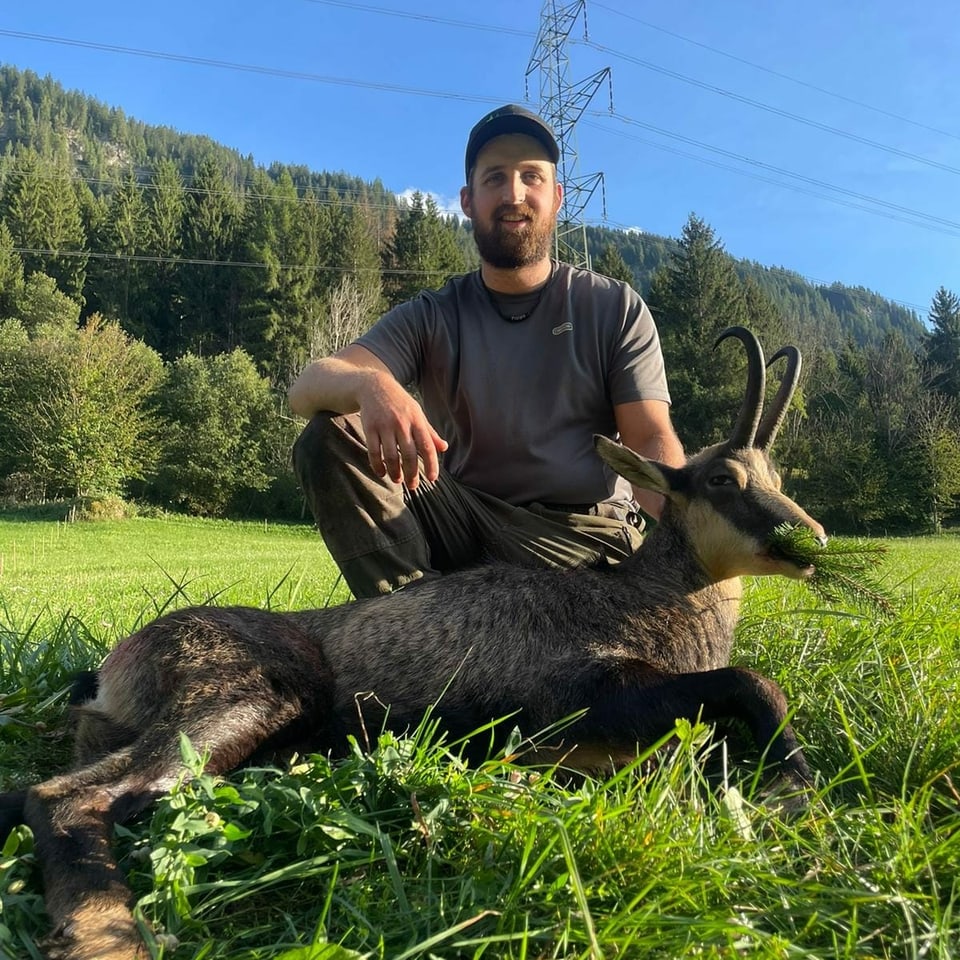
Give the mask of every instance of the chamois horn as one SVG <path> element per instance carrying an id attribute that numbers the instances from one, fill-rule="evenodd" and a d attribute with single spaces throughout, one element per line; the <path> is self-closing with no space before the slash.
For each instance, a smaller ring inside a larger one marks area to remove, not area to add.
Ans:
<path id="1" fill-rule="evenodd" d="M 731 326 L 720 333 L 714 343 L 714 349 L 727 338 L 734 337 L 740 340 L 746 349 L 748 365 L 747 374 L 747 385 L 744 398 L 735 427 L 727 443 L 730 449 L 739 449 L 752 447 L 761 417 L 765 386 L 765 369 L 763 353 L 760 343 L 752 332 L 741 326 Z"/>
<path id="2" fill-rule="evenodd" d="M 787 365 L 782 377 L 776 394 L 769 409 L 764 416 L 757 430 L 755 441 L 757 448 L 768 451 L 772 445 L 785 416 L 798 382 L 802 363 L 800 351 L 796 346 L 786 345 L 776 352 L 767 363 L 768 368 L 783 356 L 787 359 Z"/>

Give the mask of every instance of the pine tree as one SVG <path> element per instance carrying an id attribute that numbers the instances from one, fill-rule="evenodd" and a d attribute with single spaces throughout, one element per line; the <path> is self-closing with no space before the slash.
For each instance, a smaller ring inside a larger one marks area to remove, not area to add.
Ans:
<path id="1" fill-rule="evenodd" d="M 331 245 L 327 256 L 321 261 L 329 266 L 325 301 L 329 301 L 330 294 L 341 287 L 342 278 L 351 278 L 362 302 L 378 304 L 368 323 L 374 320 L 382 299 L 381 258 L 376 231 L 376 221 L 371 212 L 359 203 L 340 202 L 330 207 L 331 225 Z"/>
<path id="2" fill-rule="evenodd" d="M 140 306 L 140 314 L 144 327 L 144 339 L 167 359 L 175 358 L 184 348 L 183 341 L 181 298 L 179 286 L 180 272 L 178 261 L 182 252 L 184 219 L 186 207 L 186 196 L 181 176 L 175 164 L 169 160 L 161 160 L 154 169 L 148 195 L 148 215 L 147 254 L 156 258 L 150 275 L 151 280 Z"/>
<path id="3" fill-rule="evenodd" d="M 181 292 L 183 297 L 184 337 L 178 353 L 187 349 L 200 354 L 217 353 L 237 347 L 239 339 L 239 276 L 230 264 L 238 260 L 235 256 L 243 209 L 241 197 L 229 183 L 215 160 L 209 156 L 200 163 L 188 194 L 184 219 L 184 258 L 195 262 L 183 263 L 181 271 Z"/>
<path id="4" fill-rule="evenodd" d="M 9 229 L 4 221 L 0 219 L 0 320 L 14 316 L 14 307 L 18 300 L 22 291 L 24 282 L 24 271 L 22 259 L 14 248 L 14 241 Z"/>
<path id="5" fill-rule="evenodd" d="M 274 322 L 267 333 L 272 353 L 267 367 L 277 383 L 288 384 L 310 358 L 310 340 L 315 318 L 321 314 L 334 273 L 320 269 L 330 258 L 331 226 L 328 207 L 317 203 L 312 191 L 300 199 L 288 171 L 284 171 L 278 181 L 278 187 L 288 200 L 282 207 L 277 229 L 281 255 L 288 267 L 281 273 Z M 368 284 L 365 288 L 375 292 L 375 299 L 379 302 L 379 284 Z"/>
<path id="6" fill-rule="evenodd" d="M 16 155 L 12 171 L 5 181 L 3 201 L 0 208 L 17 246 L 26 250 L 22 255 L 26 274 L 39 270 L 53 277 L 65 294 L 79 300 L 82 296 L 86 264 L 86 239 L 79 200 L 72 181 L 70 168 L 64 163 L 43 159 L 35 150 L 25 149 Z"/>
<path id="7" fill-rule="evenodd" d="M 113 193 L 98 231 L 98 251 L 105 256 L 90 267 L 88 282 L 88 300 L 100 313 L 118 320 L 128 332 L 141 337 L 146 330 L 141 312 L 146 284 L 144 264 L 135 258 L 145 254 L 149 240 L 148 210 L 139 184 L 131 174 L 123 179 Z"/>
<path id="8" fill-rule="evenodd" d="M 385 286 L 390 305 L 408 300 L 424 289 L 438 289 L 451 275 L 464 272 L 466 264 L 454 230 L 441 214 L 434 199 L 415 191 L 406 209 L 401 210 L 392 242 L 385 258 L 389 272 Z"/>
<path id="9" fill-rule="evenodd" d="M 787 342 L 786 326 L 780 311 L 770 296 L 764 291 L 753 277 L 748 276 L 742 282 L 746 317 L 745 324 L 768 349 L 769 354 Z"/>
<path id="10" fill-rule="evenodd" d="M 42 269 L 44 261 L 39 251 L 45 248 L 44 222 L 46 185 L 42 176 L 41 161 L 36 152 L 30 149 L 23 149 L 13 157 L 10 170 L 4 182 L 4 191 L 0 211 L 11 232 L 15 245 L 27 251 L 22 255 L 26 274 Z"/>
<path id="11" fill-rule="evenodd" d="M 284 229 L 290 197 L 283 195 L 264 170 L 258 170 L 244 199 L 243 213 L 237 241 L 238 259 L 248 265 L 236 269 L 240 295 L 240 326 L 239 337 L 247 351 L 263 366 L 266 356 L 266 342 L 280 315 L 281 288 L 285 262 L 278 233 Z"/>
<path id="12" fill-rule="evenodd" d="M 626 262 L 619 248 L 612 242 L 608 242 L 604 247 L 602 253 L 593 263 L 593 271 L 608 277 L 628 283 L 632 286 L 636 286 L 636 280 L 632 271 Z"/>
<path id="13" fill-rule="evenodd" d="M 296 210 L 296 218 L 293 228 L 301 249 L 299 262 L 304 265 L 296 272 L 300 280 L 297 299 L 276 335 L 278 341 L 285 341 L 289 346 L 285 349 L 278 344 L 275 376 L 278 382 L 288 382 L 298 374 L 308 360 L 323 354 L 319 346 L 329 313 L 328 307 L 335 285 L 343 281 L 342 273 L 329 267 L 334 256 L 333 241 L 334 224 L 330 206 L 319 201 L 312 189 L 308 188 Z M 380 306 L 381 296 L 379 283 L 365 282 L 362 287 L 373 300 L 372 311 Z M 284 356 L 287 366 L 284 370 Z"/>
<path id="14" fill-rule="evenodd" d="M 933 375 L 932 386 L 950 397 L 960 398 L 960 297 L 941 286 L 933 298 L 929 318 L 932 329 L 925 341 L 925 357 Z"/>
<path id="15" fill-rule="evenodd" d="M 655 273 L 648 299 L 660 333 L 673 405 L 673 420 L 678 433 L 686 448 L 692 450 L 717 441 L 728 435 L 742 400 L 745 365 L 743 351 L 727 341 L 714 351 L 713 344 L 718 334 L 728 326 L 746 324 L 747 314 L 744 293 L 731 260 L 709 226 L 701 218 L 691 215 L 684 227 L 678 247 L 664 268 Z"/>

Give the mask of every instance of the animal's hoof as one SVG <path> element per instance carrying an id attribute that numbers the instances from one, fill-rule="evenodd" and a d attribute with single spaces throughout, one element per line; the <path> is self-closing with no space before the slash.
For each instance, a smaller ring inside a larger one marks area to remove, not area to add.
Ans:
<path id="1" fill-rule="evenodd" d="M 765 809 L 782 818 L 790 818 L 801 814 L 808 809 L 815 795 L 810 783 L 803 779 L 792 774 L 781 774 L 762 793 L 762 804 Z"/>

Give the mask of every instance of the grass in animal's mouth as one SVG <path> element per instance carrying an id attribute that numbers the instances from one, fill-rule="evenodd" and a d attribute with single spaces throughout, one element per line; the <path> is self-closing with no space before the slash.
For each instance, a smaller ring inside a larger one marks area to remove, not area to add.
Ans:
<path id="1" fill-rule="evenodd" d="M 821 599 L 832 604 L 847 603 L 859 607 L 866 607 L 888 613 L 893 611 L 893 597 L 876 578 L 874 571 L 883 561 L 887 549 L 881 544 L 852 538 L 832 537 L 823 546 L 808 527 L 784 523 L 774 531 L 768 547 L 770 556 L 783 559 L 803 569 L 813 567 L 813 573 L 801 581 Z"/>

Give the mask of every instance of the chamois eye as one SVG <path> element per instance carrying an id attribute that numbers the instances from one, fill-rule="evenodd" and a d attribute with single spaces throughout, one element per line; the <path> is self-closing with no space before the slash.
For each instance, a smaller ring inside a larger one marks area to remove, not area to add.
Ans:
<path id="1" fill-rule="evenodd" d="M 735 484 L 735 480 L 733 476 L 729 474 L 721 474 L 719 475 L 713 476 L 708 480 L 709 485 L 717 487 Z"/>

